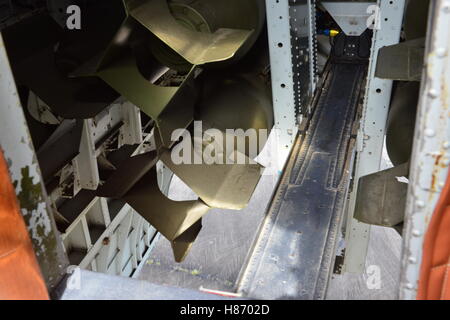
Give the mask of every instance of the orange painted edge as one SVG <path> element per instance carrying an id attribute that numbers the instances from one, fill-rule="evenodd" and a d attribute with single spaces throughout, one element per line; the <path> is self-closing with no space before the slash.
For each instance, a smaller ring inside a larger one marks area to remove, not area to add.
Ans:
<path id="1" fill-rule="evenodd" d="M 0 149 L 0 300 L 48 300 L 49 297 L 45 282 L 42 276 L 23 217 L 20 211 L 20 207 L 16 195 L 2 151 Z"/>
<path id="2" fill-rule="evenodd" d="M 450 232 L 450 220 L 447 215 L 450 213 L 450 170 L 445 186 L 443 189 L 435 209 L 424 239 L 422 260 L 417 297 L 418 300 L 450 300 L 450 280 L 448 282 L 450 258 L 450 245 L 448 236 Z"/>

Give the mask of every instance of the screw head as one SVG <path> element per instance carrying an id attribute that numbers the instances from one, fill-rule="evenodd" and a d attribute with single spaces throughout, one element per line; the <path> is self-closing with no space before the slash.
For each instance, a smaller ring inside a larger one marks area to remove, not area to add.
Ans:
<path id="1" fill-rule="evenodd" d="M 422 209 L 423 208 L 425 207 L 425 202 L 421 200 L 417 200 L 419 201 L 416 201 L 416 205 L 417 207 Z"/>
<path id="2" fill-rule="evenodd" d="M 414 257 L 412 256 L 408 258 L 408 261 L 412 264 L 413 264 L 417 263 L 417 259 Z"/>
<path id="3" fill-rule="evenodd" d="M 422 234 L 420 231 L 420 230 L 415 229 L 412 231 L 412 235 L 416 237 L 420 237 Z"/>
<path id="4" fill-rule="evenodd" d="M 406 289 L 411 290 L 414 288 L 413 284 L 409 283 L 408 283 L 405 285 Z"/>
<path id="5" fill-rule="evenodd" d="M 446 48 L 441 47 L 441 48 L 436 49 L 436 53 L 438 57 L 443 58 L 447 55 L 447 51 Z"/>
<path id="6" fill-rule="evenodd" d="M 448 4 L 444 4 L 442 8 L 443 12 L 448 14 L 449 12 L 450 14 L 450 4 L 446 3 Z"/>
<path id="7" fill-rule="evenodd" d="M 428 91 L 428 95 L 429 97 L 434 99 L 438 97 L 439 96 L 439 92 L 435 89 L 431 89 Z"/>
<path id="8" fill-rule="evenodd" d="M 426 132 L 424 132 L 427 137 L 433 137 L 437 134 L 436 133 L 433 129 L 429 128 L 424 131 Z"/>

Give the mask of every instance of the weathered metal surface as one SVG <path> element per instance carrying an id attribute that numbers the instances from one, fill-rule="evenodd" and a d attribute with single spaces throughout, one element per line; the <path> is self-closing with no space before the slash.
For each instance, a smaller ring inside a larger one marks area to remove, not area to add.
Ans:
<path id="1" fill-rule="evenodd" d="M 373 33 L 369 70 L 367 79 L 365 99 L 360 122 L 360 128 L 358 132 L 355 165 L 354 182 L 361 177 L 379 171 L 382 155 L 388 114 L 393 81 L 375 77 L 375 72 L 379 48 L 399 43 L 403 20 L 405 0 L 394 0 L 390 1 L 378 0 L 379 18 L 380 23 L 379 28 L 374 28 Z M 346 248 L 344 267 L 344 272 L 362 273 L 365 266 L 365 262 L 370 233 L 370 226 L 362 223 L 353 218 L 354 209 L 357 191 L 355 187 L 351 190 L 348 208 L 347 221 L 345 234 Z"/>
<path id="2" fill-rule="evenodd" d="M 289 5 L 289 1 L 266 0 L 267 21 L 269 44 L 272 88 L 275 124 L 274 129 L 277 139 L 277 153 L 276 157 L 277 163 L 277 169 L 281 172 L 291 151 L 298 130 L 296 109 L 294 71 L 291 37 L 290 14 Z"/>
<path id="3" fill-rule="evenodd" d="M 273 156 L 277 164 L 277 170 L 281 172 L 292 149 L 298 130 L 298 125 L 302 116 L 308 114 L 307 106 L 314 92 L 317 78 L 316 73 L 315 16 L 316 0 L 286 1 L 266 0 L 267 25 L 269 38 L 270 64 L 273 99 L 274 118 L 275 122 L 274 131 L 277 137 L 276 144 L 276 152 Z"/>
<path id="4" fill-rule="evenodd" d="M 55 226 L 50 205 L 47 202 L 47 198 L 35 152 L 28 129 L 13 77 L 11 72 L 2 37 L 0 35 L 0 94 L 2 98 L 0 124 L 0 146 L 3 151 L 21 208 L 42 273 L 50 291 L 59 282 L 64 274 L 68 261 Z"/>
<path id="5" fill-rule="evenodd" d="M 424 65 L 425 38 L 413 39 L 415 40 L 406 41 L 396 45 L 383 47 L 379 51 L 375 76 L 382 79 L 387 79 L 403 81 L 420 81 L 422 77 L 422 72 Z"/>
<path id="6" fill-rule="evenodd" d="M 403 222 L 408 184 L 404 182 L 399 181 L 399 178 L 408 176 L 409 166 L 409 162 L 405 164 L 369 175 L 360 178 L 359 183 L 355 209 L 355 219 L 368 224 L 389 227 L 393 227 Z"/>
<path id="7" fill-rule="evenodd" d="M 48 299 L 48 293 L 44 279 L 42 277 L 30 239 L 29 234 L 19 207 L 14 188 L 11 181 L 6 162 L 0 148 L 0 253 L 0 280 L 1 286 L 0 295 L 0 299 L 5 300 L 33 300 Z"/>
<path id="8" fill-rule="evenodd" d="M 402 271 L 399 292 L 401 299 L 415 299 L 417 291 L 422 255 L 424 237 L 433 214 L 442 189 L 447 178 L 450 161 L 450 123 L 449 110 L 450 102 L 449 87 L 450 57 L 450 0 L 437 0 L 430 3 L 429 29 L 426 43 L 425 60 L 426 67 L 422 81 L 415 133 L 415 139 L 412 156 L 405 221 L 402 261 Z"/>
<path id="9" fill-rule="evenodd" d="M 292 64 L 293 68 L 292 73 L 294 84 L 296 111 L 296 116 L 306 116 L 310 111 L 308 107 L 314 93 L 316 81 L 316 68 L 315 64 L 316 46 L 316 32 L 315 25 L 316 9 L 314 0 L 299 0 L 301 1 L 290 2 L 289 6 L 290 18 L 290 29 L 292 57 Z"/>
<path id="10" fill-rule="evenodd" d="M 326 81 L 308 128 L 304 136 L 299 136 L 294 149 L 266 217 L 261 226 L 261 230 L 240 281 L 239 290 L 244 296 L 262 299 L 323 299 L 334 260 L 337 237 L 340 225 L 349 182 L 349 160 L 353 152 L 354 144 L 352 133 L 356 110 L 359 102 L 362 80 L 365 74 L 366 66 L 362 64 L 341 63 L 332 65 L 331 70 L 327 75 Z"/>

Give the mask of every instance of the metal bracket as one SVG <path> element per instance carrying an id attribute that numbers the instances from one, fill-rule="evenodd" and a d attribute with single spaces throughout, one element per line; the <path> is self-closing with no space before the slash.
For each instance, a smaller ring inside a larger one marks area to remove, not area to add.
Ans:
<path id="1" fill-rule="evenodd" d="M 354 2 L 356 1 L 348 2 L 341 1 L 339 2 L 332 2 L 322 1 L 321 4 L 330 14 L 339 26 L 347 36 L 360 36 L 368 27 L 368 22 L 372 14 L 377 14 L 376 9 L 373 13 L 370 6 L 375 6 L 375 3 L 370 1 L 364 2 Z"/>
<path id="2" fill-rule="evenodd" d="M 266 0 L 267 21 L 269 42 L 274 114 L 275 120 L 274 130 L 277 136 L 277 165 L 279 172 L 281 172 L 292 149 L 293 144 L 297 135 L 300 111 L 304 111 L 306 103 L 313 96 L 316 81 L 315 52 L 315 0 L 309 0 L 296 1 L 292 4 L 288 1 Z"/>
<path id="3" fill-rule="evenodd" d="M 399 42 L 405 6 L 405 0 L 394 0 L 390 1 L 378 0 L 380 25 L 378 29 L 374 29 L 372 48 L 365 99 L 362 118 L 358 135 L 358 140 L 362 142 L 362 150 L 358 152 L 357 156 L 354 180 L 356 185 L 360 177 L 379 171 L 382 154 L 393 81 L 375 77 L 375 73 L 379 49 L 385 46 L 397 44 Z M 348 272 L 362 273 L 364 271 L 370 232 L 370 226 L 353 219 L 356 200 L 357 190 L 355 186 L 350 195 L 346 231 L 346 253 L 343 271 Z"/>

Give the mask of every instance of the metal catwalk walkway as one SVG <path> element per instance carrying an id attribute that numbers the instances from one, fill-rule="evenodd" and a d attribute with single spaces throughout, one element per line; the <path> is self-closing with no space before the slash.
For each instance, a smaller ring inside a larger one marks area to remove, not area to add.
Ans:
<path id="1" fill-rule="evenodd" d="M 322 90 L 319 94 L 314 111 L 306 131 L 298 137 L 293 151 L 273 200 L 242 274 L 239 285 L 239 290 L 244 296 L 261 299 L 324 299 L 335 256 L 335 247 L 342 220 L 350 176 L 349 171 L 354 142 L 353 128 L 357 109 L 360 101 L 360 93 L 366 70 L 366 64 L 338 62 L 330 65 Z"/>

